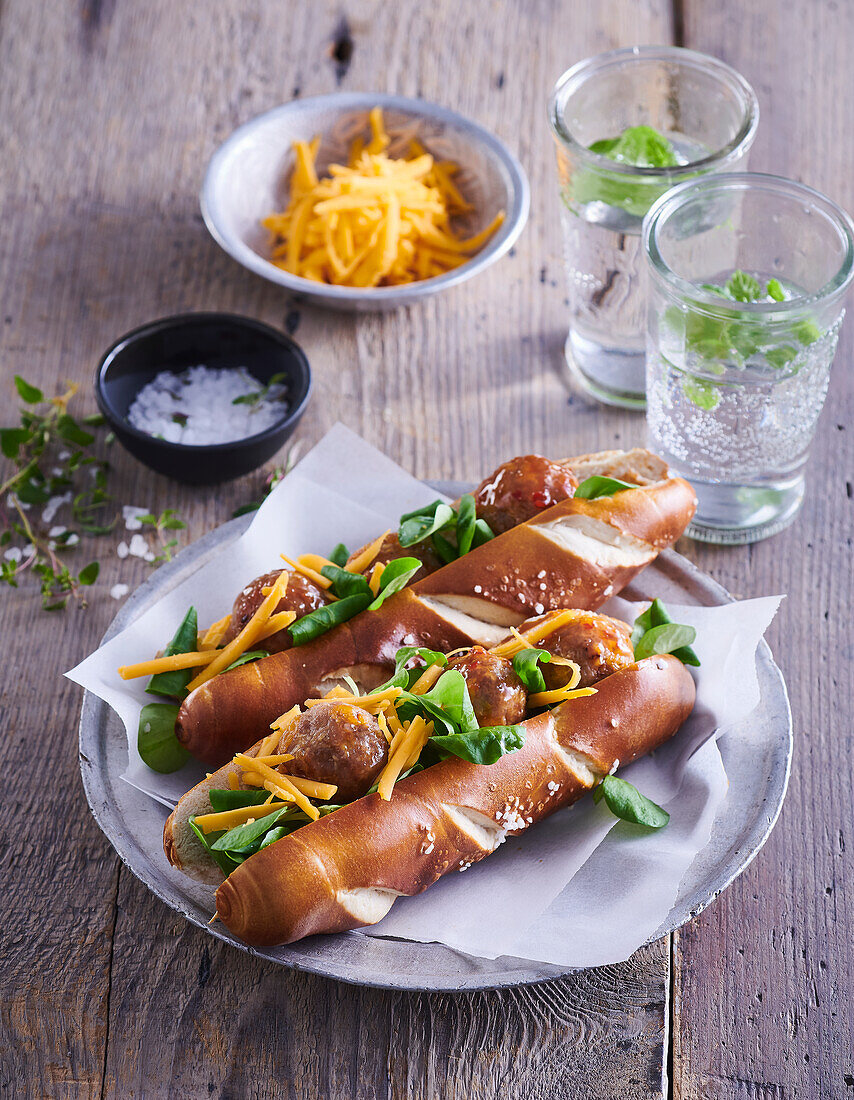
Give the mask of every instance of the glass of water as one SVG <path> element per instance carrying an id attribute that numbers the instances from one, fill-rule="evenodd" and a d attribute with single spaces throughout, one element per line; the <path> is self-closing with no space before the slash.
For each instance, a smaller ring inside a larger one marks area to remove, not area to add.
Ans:
<path id="1" fill-rule="evenodd" d="M 854 275 L 854 227 L 846 214 L 828 198 L 801 184 L 771 175 L 736 173 L 690 181 L 673 188 L 652 207 L 644 223 L 643 242 L 650 276 L 647 346 L 647 422 L 652 447 L 696 488 L 699 504 L 689 535 L 704 541 L 733 544 L 752 542 L 776 533 L 793 521 L 802 501 L 808 452 L 825 399 L 844 310 L 844 297 Z"/>
<path id="2" fill-rule="evenodd" d="M 758 124 L 758 105 L 752 88 L 737 72 L 715 58 L 681 48 L 640 47 L 613 51 L 580 62 L 560 77 L 550 101 L 549 115 L 556 146 L 561 202 L 561 220 L 570 309 L 570 326 L 565 351 L 569 371 L 585 390 L 604 403 L 638 409 L 644 408 L 646 302 L 641 241 L 642 220 L 652 204 L 673 185 L 691 177 L 743 167 Z"/>

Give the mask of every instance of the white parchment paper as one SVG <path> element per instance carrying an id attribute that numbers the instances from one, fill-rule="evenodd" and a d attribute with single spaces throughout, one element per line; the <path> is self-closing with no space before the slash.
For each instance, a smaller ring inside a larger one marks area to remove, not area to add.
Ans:
<path id="1" fill-rule="evenodd" d="M 422 896 L 398 899 L 387 918 L 364 934 L 439 942 L 486 959 L 507 955 L 567 966 L 593 966 L 624 960 L 661 926 L 673 905 L 683 873 L 709 839 L 712 823 L 727 793 L 727 778 L 715 741 L 720 735 L 750 737 L 748 716 L 760 700 L 754 661 L 759 640 L 776 612 L 779 596 L 708 608 L 667 606 L 674 619 L 697 627 L 696 650 L 703 664 L 695 673 L 699 697 L 693 714 L 671 743 L 619 773 L 670 812 L 671 822 L 656 834 L 621 822 L 588 798 L 505 843 L 494 855 L 463 873 L 446 876 Z M 129 763 L 124 779 L 169 807 L 204 774 L 202 766 L 194 763 L 167 777 L 149 771 L 135 751 L 139 709 L 153 698 L 144 694 L 144 680 L 123 682 L 116 673 L 117 666 L 140 660 L 164 648 L 191 603 L 198 609 L 200 626 L 223 617 L 243 583 L 280 565 L 279 554 L 327 553 L 341 540 L 354 549 L 397 523 L 400 514 L 434 500 L 437 495 L 347 429 L 337 424 L 266 499 L 247 531 L 146 611 L 134 623 L 67 674 L 106 702 L 119 714 L 127 730 Z M 629 622 L 647 606 L 614 598 L 603 610 Z"/>

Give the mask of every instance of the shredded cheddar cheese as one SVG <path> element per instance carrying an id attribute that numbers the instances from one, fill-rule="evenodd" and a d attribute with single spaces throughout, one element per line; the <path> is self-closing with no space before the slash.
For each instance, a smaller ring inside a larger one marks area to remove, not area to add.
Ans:
<path id="1" fill-rule="evenodd" d="M 195 823 L 205 834 L 215 831 L 230 829 L 234 827 L 265 816 L 289 805 L 291 803 L 268 801 L 261 805 L 254 805 L 218 812 L 196 816 Z"/>
<path id="2" fill-rule="evenodd" d="M 295 164 L 290 181 L 290 199 L 284 213 L 274 213 L 262 221 L 271 234 L 271 261 L 290 273 L 316 282 L 365 288 L 405 284 L 447 272 L 467 261 L 489 238 L 506 217 L 501 210 L 482 231 L 467 239 L 458 238 L 452 226 L 452 217 L 472 211 L 452 177 L 459 172 L 456 163 L 436 160 L 417 140 L 410 143 L 408 158 L 392 158 L 387 151 L 392 140 L 386 132 L 381 108 L 376 107 L 368 114 L 371 136 L 367 146 L 360 137 L 351 142 L 348 165 L 331 164 L 321 180 L 315 167 L 320 140 L 294 142 Z"/>
<path id="3" fill-rule="evenodd" d="M 375 714 L 380 710 L 389 706 L 401 693 L 402 689 L 395 686 L 365 696 L 351 695 L 336 697 L 336 701 L 345 702 Z M 306 701 L 306 707 L 314 707 L 330 700 L 326 699 L 310 699 Z"/>
<path id="4" fill-rule="evenodd" d="M 216 649 L 220 643 L 230 622 L 231 617 L 230 613 L 219 620 L 211 624 L 199 640 L 199 649 L 203 650 Z"/>
<path id="5" fill-rule="evenodd" d="M 532 694 L 527 698 L 530 706 L 547 706 L 573 699 L 597 694 L 596 688 L 582 688 L 574 689 L 566 685 L 557 689 Z"/>
<path id="6" fill-rule="evenodd" d="M 375 598 L 378 594 L 382 575 L 386 567 L 384 563 L 376 563 L 373 567 L 369 578 L 368 583 L 372 593 Z"/>
<path id="7" fill-rule="evenodd" d="M 294 724 L 302 712 L 298 703 L 295 706 L 277 718 L 270 724 L 270 728 L 277 731 L 277 735 Z"/>
<path id="8" fill-rule="evenodd" d="M 295 612 L 291 611 L 282 611 L 272 615 L 265 626 L 260 630 L 257 640 L 262 641 L 281 631 L 291 624 L 296 618 Z"/>
<path id="9" fill-rule="evenodd" d="M 413 695 L 420 695 L 424 694 L 431 689 L 444 672 L 445 668 L 437 664 L 432 664 L 426 668 L 415 682 L 410 690 Z"/>
<path id="10" fill-rule="evenodd" d="M 219 652 L 213 649 L 200 652 L 182 653 L 155 658 L 135 664 L 126 666 L 120 666 L 118 672 L 121 678 L 125 680 L 154 675 L 161 673 L 198 667 L 211 664 Z"/>
<path id="11" fill-rule="evenodd" d="M 574 618 L 578 613 L 571 610 L 563 610 L 552 613 L 546 618 L 523 633 L 511 628 L 512 638 L 494 647 L 489 651 L 492 655 L 511 658 L 526 648 L 533 647 L 537 643 Z"/>
<path id="12" fill-rule="evenodd" d="M 376 557 L 382 547 L 385 539 L 390 533 L 389 529 L 367 546 L 348 563 L 346 567 L 348 572 L 357 573 L 362 573 L 369 567 Z"/>
<path id="13" fill-rule="evenodd" d="M 382 800 L 389 801 L 395 784 L 402 773 L 412 767 L 420 755 L 427 741 L 432 734 L 434 726 L 432 722 L 425 722 L 421 716 L 416 716 L 397 733 L 389 748 L 389 758 L 379 778 L 377 790 Z"/>
<path id="14" fill-rule="evenodd" d="M 319 587 L 325 590 L 332 586 L 332 581 L 325 577 L 318 571 L 303 563 L 305 555 L 296 560 L 298 561 L 293 561 L 284 554 L 280 554 L 281 559 L 287 563 L 294 571 L 300 573 Z"/>
<path id="15" fill-rule="evenodd" d="M 242 753 L 237 753 L 233 761 L 245 769 L 244 780 L 249 784 L 261 786 L 277 794 L 285 800 L 292 799 L 313 821 L 319 817 L 319 811 L 308 800 L 304 794 L 296 787 L 290 779 L 252 757 Z M 256 778 L 263 780 L 260 784 L 255 782 Z"/>

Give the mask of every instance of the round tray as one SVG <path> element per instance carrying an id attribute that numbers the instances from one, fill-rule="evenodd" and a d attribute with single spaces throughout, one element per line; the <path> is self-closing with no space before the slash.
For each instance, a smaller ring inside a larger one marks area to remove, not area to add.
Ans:
<path id="1" fill-rule="evenodd" d="M 89 692 L 85 692 L 79 728 L 80 763 L 85 792 L 94 817 L 126 866 L 164 902 L 208 933 L 240 949 L 285 966 L 364 985 L 411 990 L 469 990 L 510 986 L 549 979 L 568 973 L 571 969 L 506 956 L 491 960 L 474 957 L 439 944 L 375 938 L 353 933 L 313 937 L 288 946 L 258 952 L 231 935 L 222 924 L 207 926 L 214 907 L 213 889 L 192 881 L 169 865 L 162 852 L 162 831 L 168 810 L 120 779 L 128 764 L 125 728 L 108 705 Z M 697 915 L 726 888 L 757 854 L 777 819 L 787 786 L 792 748 L 792 724 L 785 683 L 764 640 L 758 650 L 759 707 L 749 716 L 751 738 L 739 738 L 735 729 L 717 742 L 729 777 L 729 792 L 714 823 L 709 843 L 686 872 L 670 915 L 651 939 L 658 939 Z M 103 637 L 105 642 L 131 624 L 142 612 L 246 529 L 252 517 L 246 516 L 224 524 L 182 551 L 172 562 L 159 568 L 126 602 Z M 649 592 L 675 603 L 715 606 L 733 600 L 726 590 L 674 551 L 664 551 L 623 594 L 630 599 L 650 598 Z M 456 483 L 434 483 L 434 487 L 453 496 L 467 488 Z"/>

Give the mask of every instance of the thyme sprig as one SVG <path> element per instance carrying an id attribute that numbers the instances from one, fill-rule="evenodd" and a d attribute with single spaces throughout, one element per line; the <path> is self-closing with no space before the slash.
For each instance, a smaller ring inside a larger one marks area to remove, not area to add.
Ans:
<path id="1" fill-rule="evenodd" d="M 0 450 L 13 469 L 0 480 L 0 547 L 6 549 L 0 567 L 0 582 L 18 588 L 19 579 L 28 571 L 39 580 L 43 609 L 63 610 L 71 599 L 86 607 L 83 589 L 94 584 L 99 572 L 99 563 L 93 560 L 76 573 L 71 569 L 64 556 L 75 552 L 82 535 L 106 534 L 116 522 L 116 515 L 108 521 L 107 513 L 112 502 L 107 492 L 108 463 L 93 451 L 97 436 L 87 429 L 101 427 L 103 420 L 98 414 L 76 420 L 67 410 L 79 386 L 69 382 L 66 391 L 50 399 L 37 387 L 16 375 L 13 383 L 22 402 L 17 426 L 0 429 Z M 45 505 L 58 496 L 71 505 L 74 528 L 57 529 L 48 525 L 48 521 L 37 522 L 26 514 L 33 506 Z"/>

